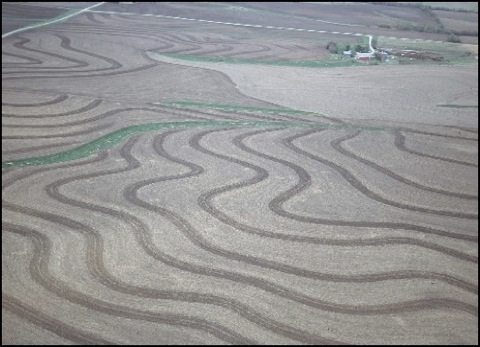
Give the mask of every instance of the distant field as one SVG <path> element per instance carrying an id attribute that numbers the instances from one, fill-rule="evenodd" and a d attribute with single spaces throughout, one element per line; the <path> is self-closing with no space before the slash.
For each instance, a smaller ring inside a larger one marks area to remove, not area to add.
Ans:
<path id="1" fill-rule="evenodd" d="M 420 4 L 429 6 L 434 9 L 445 9 L 445 8 L 453 10 L 462 10 L 467 11 L 478 12 L 478 2 L 420 2 Z M 418 2 L 401 2 L 399 3 L 406 4 L 418 4 Z"/>
<path id="2" fill-rule="evenodd" d="M 470 12 L 460 12 L 440 10 L 434 10 L 433 13 L 435 13 L 438 17 L 444 26 L 450 30 L 458 32 L 468 32 L 475 33 L 478 38 L 478 13 Z"/>

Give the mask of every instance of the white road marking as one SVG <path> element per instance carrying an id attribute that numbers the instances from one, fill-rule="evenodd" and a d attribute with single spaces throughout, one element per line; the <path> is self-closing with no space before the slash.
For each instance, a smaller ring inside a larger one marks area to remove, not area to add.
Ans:
<path id="1" fill-rule="evenodd" d="M 322 30 L 318 30 L 297 28 L 290 28 L 258 25 L 215 21 L 200 19 L 179 17 L 175 16 L 158 15 L 148 14 L 141 14 L 124 12 L 104 11 L 99 10 L 89 11 L 93 13 L 103 13 L 120 14 L 127 15 L 150 16 L 162 18 L 166 18 L 186 20 L 218 24 L 239 26 L 259 28 L 263 28 L 279 30 L 289 30 L 310 32 L 321 33 L 327 33 L 339 35 L 365 36 L 370 37 L 370 42 L 372 38 L 371 35 L 360 33 L 340 32 L 336 31 L 332 32 Z M 64 18 L 59 19 L 55 21 L 61 20 L 85 11 L 88 11 L 92 8 L 104 3 L 100 3 L 90 7 L 73 14 Z M 421 40 L 421 41 L 442 43 L 444 41 L 437 41 L 417 39 L 416 41 Z M 410 40 L 409 38 L 388 37 L 389 39 Z M 340 24 L 326 21 L 318 20 L 316 21 L 329 23 L 334 24 Z M 363 26 L 361 25 L 348 25 L 351 26 Z M 12 33 L 8 33 L 4 35 L 9 35 Z M 45 25 L 50 23 L 45 23 Z"/>

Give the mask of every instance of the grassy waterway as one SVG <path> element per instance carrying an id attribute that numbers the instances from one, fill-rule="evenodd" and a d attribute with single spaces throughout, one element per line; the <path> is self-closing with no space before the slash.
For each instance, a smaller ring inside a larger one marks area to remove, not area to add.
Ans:
<path id="1" fill-rule="evenodd" d="M 143 124 L 126 127 L 107 134 L 99 138 L 78 147 L 65 151 L 48 155 L 14 160 L 10 160 L 2 162 L 2 169 L 9 169 L 19 167 L 50 164 L 85 158 L 91 155 L 110 148 L 124 141 L 128 138 L 136 134 L 158 130 L 174 128 L 207 127 L 278 127 L 282 128 L 286 127 L 336 129 L 354 128 L 358 127 L 317 123 L 285 122 L 245 122 L 211 121 L 191 121 L 189 122 L 168 122 Z M 362 127 L 363 130 L 370 130 L 374 131 L 387 130 L 384 128 L 366 127 Z"/>

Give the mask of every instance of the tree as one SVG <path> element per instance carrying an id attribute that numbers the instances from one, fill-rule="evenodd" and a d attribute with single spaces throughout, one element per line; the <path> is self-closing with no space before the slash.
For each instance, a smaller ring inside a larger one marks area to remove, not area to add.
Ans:
<path id="1" fill-rule="evenodd" d="M 450 33 L 450 34 L 447 39 L 447 42 L 457 43 L 461 43 L 461 41 L 459 37 L 453 33 Z"/>
<path id="2" fill-rule="evenodd" d="M 327 47 L 326 48 L 331 52 L 329 53 L 336 54 L 338 53 L 338 48 L 336 43 L 331 41 L 327 44 Z"/>

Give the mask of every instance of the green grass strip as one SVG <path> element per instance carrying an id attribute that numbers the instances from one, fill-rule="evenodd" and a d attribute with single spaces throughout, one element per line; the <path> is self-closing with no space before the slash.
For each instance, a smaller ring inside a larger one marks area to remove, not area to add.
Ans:
<path id="1" fill-rule="evenodd" d="M 124 141 L 128 138 L 136 134 L 158 130 L 176 128 L 221 127 L 258 127 L 281 127 L 279 128 L 290 127 L 319 128 L 334 129 L 344 129 L 351 126 L 340 125 L 285 122 L 251 122 L 205 121 L 192 121 L 190 122 L 174 122 L 152 123 L 130 126 L 107 134 L 95 140 L 75 148 L 61 152 L 42 156 L 6 161 L 2 162 L 2 169 L 9 169 L 19 167 L 51 164 L 80 159 L 87 157 L 93 154 L 110 148 Z M 384 128 L 367 127 L 362 129 L 377 131 L 386 129 Z"/>
<path id="2" fill-rule="evenodd" d="M 268 113 L 286 113 L 291 114 L 312 115 L 317 113 L 298 110 L 287 108 L 273 108 L 265 107 L 247 106 L 227 104 L 205 103 L 186 100 L 181 101 L 174 101 L 165 103 L 165 105 L 173 106 L 192 107 L 207 108 L 227 110 L 244 111 L 258 111 Z"/>
<path id="3" fill-rule="evenodd" d="M 367 64 L 359 62 L 353 59 L 341 60 L 304 61 L 269 60 L 248 59 L 242 58 L 221 57 L 215 56 L 212 57 L 206 56 L 183 54 L 169 53 L 157 53 L 157 54 L 172 58 L 188 61 L 205 62 L 220 62 L 234 64 L 245 64 L 268 65 L 280 66 L 301 67 L 315 68 L 334 67 L 363 66 Z"/>

